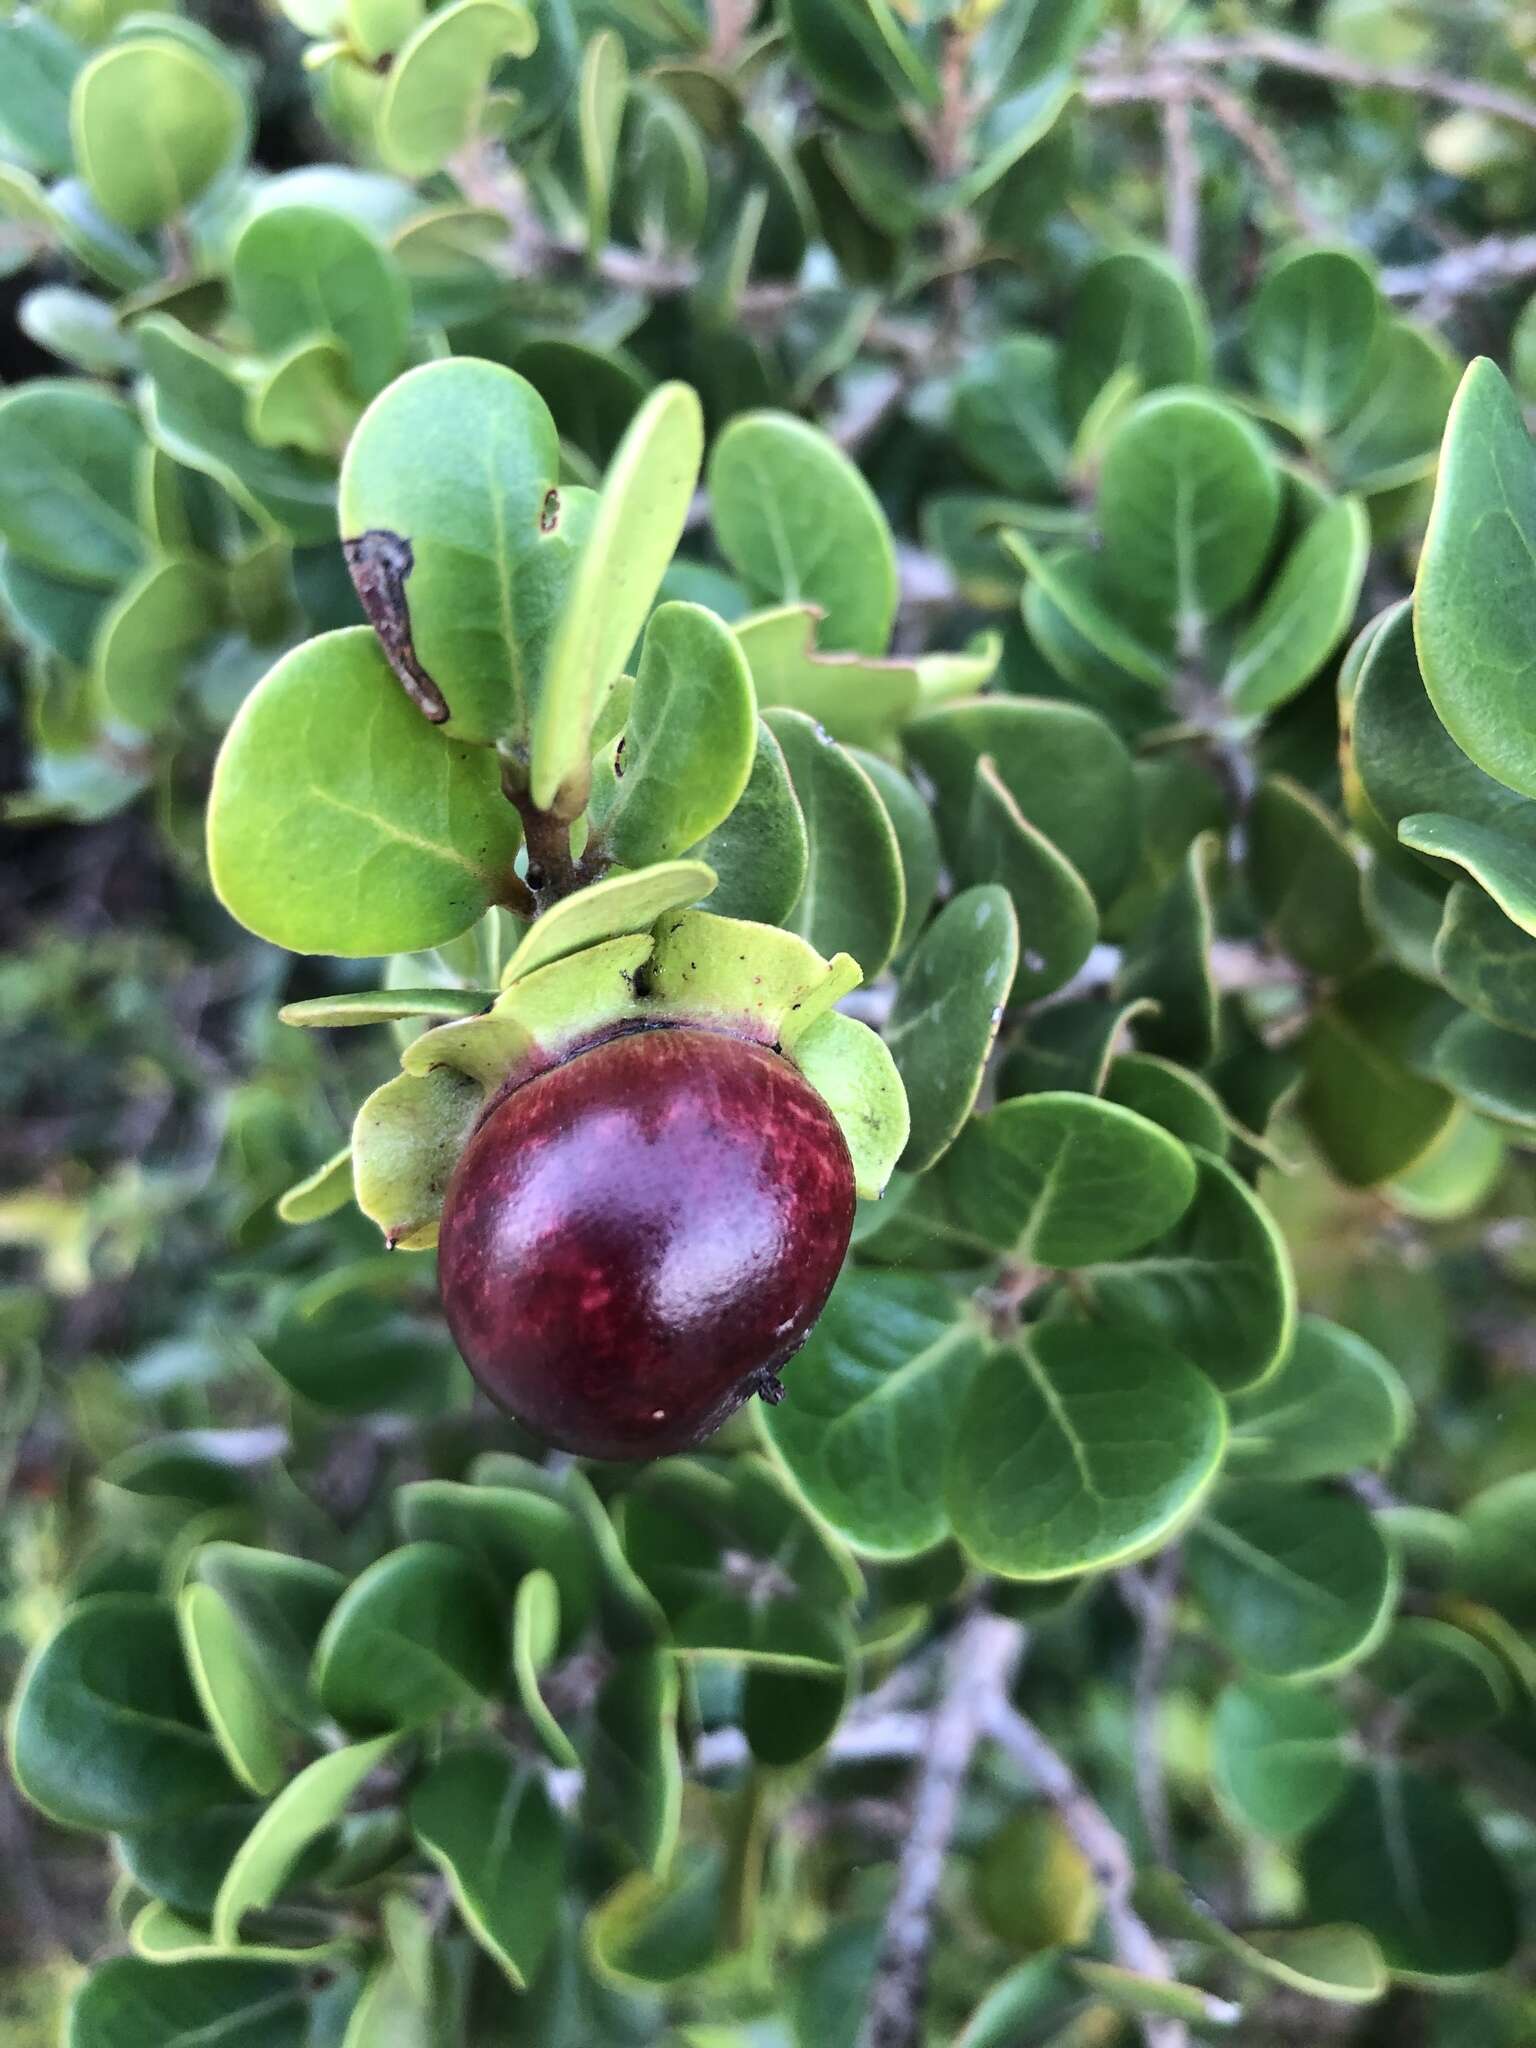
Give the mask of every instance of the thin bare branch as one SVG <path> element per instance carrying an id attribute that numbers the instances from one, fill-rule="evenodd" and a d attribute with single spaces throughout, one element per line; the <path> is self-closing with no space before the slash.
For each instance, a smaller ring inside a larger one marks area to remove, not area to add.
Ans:
<path id="1" fill-rule="evenodd" d="M 1180 39 L 1165 45 L 1159 56 L 1171 64 L 1221 68 L 1249 61 L 1358 89 L 1400 92 L 1415 98 L 1473 110 L 1536 132 L 1536 97 L 1433 69 L 1373 64 L 1324 45 L 1279 33 L 1258 32 L 1239 36 Z"/>
<path id="2" fill-rule="evenodd" d="M 1177 1596 L 1182 1562 L 1178 1546 L 1169 1546 L 1146 1573 L 1121 1573 L 1122 1587 L 1133 1580 L 1139 1595 L 1136 1602 L 1140 1639 L 1133 1691 L 1133 1756 L 1138 1802 L 1154 1855 L 1165 1865 L 1173 1862 L 1173 1839 L 1166 1783 L 1162 1764 L 1161 1711 L 1167 1665 L 1174 1639 Z"/>
<path id="3" fill-rule="evenodd" d="M 1182 93 L 1170 96 L 1164 103 L 1162 117 L 1165 177 L 1167 243 L 1173 259 L 1191 280 L 1198 277 L 1200 233 L 1199 203 L 1201 166 L 1194 142 L 1189 97 Z"/>
<path id="4" fill-rule="evenodd" d="M 915 2048 L 923 2034 L 923 2013 L 935 1905 L 963 1789 L 977 1743 L 1006 1697 L 1008 1682 L 1024 1646 L 1024 1632 L 1018 1624 L 991 1614 L 976 1614 L 960 1625 L 950 1650 L 942 1695 L 928 1725 L 914 1802 L 912 1824 L 898 1864 L 896 1889 L 889 1912 L 859 2041 L 861 2048 Z"/>
<path id="5" fill-rule="evenodd" d="M 1243 98 L 1211 78 L 1191 75 L 1189 90 L 1247 153 L 1282 207 L 1307 234 L 1321 233 L 1325 224 L 1303 193 L 1287 155 L 1274 134 L 1259 121 Z"/>
<path id="6" fill-rule="evenodd" d="M 1445 304 L 1536 276 L 1536 233 L 1517 236 L 1489 236 L 1420 263 L 1386 267 L 1381 274 L 1382 289 L 1389 298 L 1400 301 L 1434 300 Z"/>
<path id="7" fill-rule="evenodd" d="M 1126 1968 L 1153 1979 L 1173 1981 L 1171 1961 L 1132 1904 L 1135 1868 L 1124 1838 L 1069 1765 L 1029 1719 L 1002 1699 L 996 1703 L 987 1730 L 1041 1792 L 1086 1860 L 1099 1887 L 1106 1922 L 1117 1961 Z M 1188 2048 L 1188 2030 L 1180 2019 L 1149 2018 L 1143 2021 L 1143 2036 L 1148 2048 Z"/>

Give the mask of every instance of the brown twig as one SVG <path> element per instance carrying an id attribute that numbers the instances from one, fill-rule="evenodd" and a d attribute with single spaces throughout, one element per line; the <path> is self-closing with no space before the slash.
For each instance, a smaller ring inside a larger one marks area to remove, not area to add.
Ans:
<path id="1" fill-rule="evenodd" d="M 922 2037 L 926 1981 L 936 1897 L 956 1823 L 960 1798 L 977 1743 L 1006 1696 L 1008 1684 L 1023 1647 L 1024 1633 L 1018 1624 L 992 1614 L 976 1614 L 961 1624 L 950 1649 L 943 1692 L 928 1727 L 914 1803 L 912 1824 L 898 1864 L 896 1891 L 889 1909 L 858 2048 L 914 2048 Z"/>
<path id="2" fill-rule="evenodd" d="M 1203 104 L 1221 127 L 1247 152 L 1281 206 L 1307 234 L 1321 234 L 1325 224 L 1303 194 L 1288 157 L 1275 136 L 1257 119 L 1242 97 L 1212 79 L 1195 76 L 1190 78 L 1189 91 Z"/>

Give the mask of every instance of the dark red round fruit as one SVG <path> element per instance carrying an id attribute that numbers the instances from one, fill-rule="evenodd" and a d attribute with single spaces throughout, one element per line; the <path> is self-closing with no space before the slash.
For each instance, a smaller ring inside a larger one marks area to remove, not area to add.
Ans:
<path id="1" fill-rule="evenodd" d="M 482 1388 L 548 1442 L 590 1457 L 643 1459 L 683 1448 L 711 1432 L 757 1386 L 776 1395 L 774 1372 L 803 1344 L 836 1279 L 850 1239 L 856 1193 L 848 1146 L 826 1103 L 785 1058 L 761 1045 L 703 1028 L 646 1028 L 597 1043 L 504 1094 L 473 1132 L 447 1188 L 439 1246 L 441 1299 L 456 1343 Z"/>

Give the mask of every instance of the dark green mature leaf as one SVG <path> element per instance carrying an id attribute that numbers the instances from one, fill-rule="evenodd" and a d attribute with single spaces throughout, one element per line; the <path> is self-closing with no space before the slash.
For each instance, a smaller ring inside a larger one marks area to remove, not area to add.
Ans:
<path id="1" fill-rule="evenodd" d="M 563 1500 L 525 1485 L 423 1480 L 402 1486 L 395 1495 L 395 1512 L 402 1534 L 413 1540 L 452 1546 L 477 1562 L 494 1582 L 508 1591 L 530 1573 L 539 1569 L 552 1576 L 559 1593 L 563 1640 L 571 1646 L 590 1618 L 597 1597 L 596 1570 L 591 1541 L 574 1508 Z"/>
<path id="2" fill-rule="evenodd" d="M 1502 1968 L 1513 1954 L 1519 1932 L 1509 1879 L 1453 1790 L 1384 1758 L 1371 1770 L 1357 1773 L 1333 1814 L 1303 1845 L 1302 1868 L 1310 1908 L 1321 1915 L 1354 1920 L 1375 1938 L 1390 1969 L 1416 1977 L 1453 1982 Z"/>
<path id="3" fill-rule="evenodd" d="M 959 1396 L 983 1353 L 982 1335 L 949 1287 L 921 1275 L 845 1272 L 807 1345 L 789 1369 L 784 1403 L 755 1411 L 767 1440 L 814 1511 L 864 1556 L 916 1556 L 941 1540 L 949 1528 L 943 1504 L 943 1452 L 952 1428 Z"/>
<path id="4" fill-rule="evenodd" d="M 1400 1445 L 1412 1421 L 1412 1404 L 1395 1369 L 1365 1338 L 1320 1317 L 1309 1314 L 1299 1319 L 1291 1347 L 1279 1368 L 1263 1385 L 1235 1395 L 1229 1404 L 1233 1431 L 1228 1462 L 1242 1474 L 1262 1479 L 1296 1481 L 1327 1477 L 1386 1463 Z"/>
<path id="5" fill-rule="evenodd" d="M 1361 501 L 1346 497 L 1327 504 L 1313 516 L 1287 554 L 1256 611 L 1236 639 L 1219 688 L 1242 716 L 1258 716 L 1280 707 L 1308 683 L 1338 647 L 1354 618 L 1369 559 L 1370 529 Z"/>
<path id="6" fill-rule="evenodd" d="M 721 915 L 774 925 L 785 924 L 801 897 L 808 868 L 809 846 L 805 821 L 778 739 L 764 721 L 758 718 L 752 766 L 745 789 L 730 815 L 691 851 L 717 873 L 717 885 L 710 898 L 711 910 Z"/>
<path id="7" fill-rule="evenodd" d="M 1038 335 L 1005 339 L 971 361 L 955 384 L 951 424 L 957 444 L 975 467 L 1004 490 L 1027 497 L 1057 489 L 1071 462 L 1070 441 L 1059 394 L 1060 352 L 1054 343 Z"/>
<path id="8" fill-rule="evenodd" d="M 614 769 L 613 796 L 595 819 L 615 857 L 632 868 L 674 857 L 716 829 L 729 817 L 748 786 L 758 725 L 751 676 L 735 634 L 715 614 L 697 605 L 673 602 L 658 607 L 646 627 L 630 710 Z"/>
<path id="9" fill-rule="evenodd" d="M 303 1972 L 278 1965 L 233 1958 L 167 1963 L 150 1962 L 139 1957 L 121 1956 L 110 1958 L 84 1982 L 70 2009 L 66 2036 L 67 2048 L 183 2048 L 197 2048 L 214 2039 L 221 2048 L 305 2048 L 309 2038 L 309 2005 Z"/>
<path id="10" fill-rule="evenodd" d="M 1528 844 L 1515 839 L 1504 825 L 1490 826 L 1433 813 L 1405 817 L 1398 826 L 1401 843 L 1438 863 L 1449 863 L 1467 872 L 1489 895 L 1501 911 L 1525 932 L 1536 934 L 1536 855 Z"/>
<path id="11" fill-rule="evenodd" d="M 1133 1896 L 1137 1907 L 1156 1932 L 1206 1947 L 1232 1958 L 1241 1968 L 1308 1997 L 1346 2005 L 1366 2004 L 1382 1997 L 1389 1983 L 1380 1948 L 1362 1927 L 1346 1924 L 1230 1930 L 1192 1896 L 1171 1871 L 1147 1869 L 1138 1878 Z"/>
<path id="12" fill-rule="evenodd" d="M 602 1978 L 618 1989 L 630 1991 L 673 1983 L 706 1970 L 721 1949 L 724 1873 L 721 1851 L 689 1844 L 671 1873 L 634 1872 L 598 1903 L 585 1925 L 586 1953 Z"/>
<path id="13" fill-rule="evenodd" d="M 1192 842 L 1177 874 L 1163 891 L 1152 914 L 1141 923 L 1127 944 L 1117 990 L 1123 1000 L 1157 1005 L 1137 1020 L 1137 1038 L 1144 1048 L 1197 1067 L 1207 1064 L 1215 1051 L 1218 1001 L 1210 964 L 1210 950 L 1214 929 L 1211 901 L 1213 873 L 1222 854 L 1217 834 L 1206 832 Z"/>
<path id="14" fill-rule="evenodd" d="M 1514 922 L 1480 888 L 1458 882 L 1445 899 L 1443 918 L 1434 944 L 1433 965 L 1449 991 L 1470 1008 L 1501 1029 L 1536 1036 L 1536 938 Z"/>
<path id="15" fill-rule="evenodd" d="M 860 0 L 786 0 L 785 23 L 798 57 L 823 104 L 846 118 L 868 128 L 887 129 L 896 125 L 900 104 L 912 91 L 908 68 L 917 61 L 904 32 L 882 0 L 873 5 L 860 4 Z"/>
<path id="16" fill-rule="evenodd" d="M 1165 1345 L 1061 1318 L 1029 1326 L 1012 1346 L 997 1350 L 974 1374 L 964 1395 L 946 1463 L 946 1498 L 955 1534 L 979 1565 L 1008 1577 L 1049 1581 L 1126 1560 L 1169 1536 L 1190 1513 L 1217 1473 L 1226 1434 L 1224 1410 L 1209 1382 Z"/>
<path id="17" fill-rule="evenodd" d="M 870 778 L 890 820 L 897 839 L 905 885 L 906 910 L 897 950 L 905 954 L 927 921 L 940 880 L 942 861 L 937 833 L 930 807 L 905 773 L 880 756 L 853 747 L 851 755 Z"/>
<path id="18" fill-rule="evenodd" d="M 669 1866 L 677 1839 L 681 1813 L 682 1775 L 677 1733 L 679 1689 L 676 1665 L 667 1653 L 635 1649 L 617 1661 L 599 1693 L 587 1746 L 584 1816 L 590 1827 L 616 1840 L 642 1870 L 659 1875 Z"/>
<path id="19" fill-rule="evenodd" d="M 386 1554 L 353 1581 L 328 1618 L 315 1652 L 313 1683 L 326 1708 L 344 1725 L 362 1728 L 413 1728 L 455 1708 L 474 1705 L 499 1690 L 507 1666 L 507 1622 L 487 1574 L 460 1551 L 441 1543 L 421 1541 Z"/>
<path id="20" fill-rule="evenodd" d="M 847 1704 L 853 1681 L 854 1647 L 851 1631 L 842 1619 L 829 1616 L 804 1596 L 769 1602 L 755 1613 L 754 1636 L 760 1651 L 785 1655 L 814 1654 L 832 1664 L 831 1670 L 790 1669 L 762 1659 L 747 1665 L 742 1691 L 741 1725 L 755 1760 L 767 1768 L 784 1769 L 811 1758 L 831 1739 Z"/>
<path id="21" fill-rule="evenodd" d="M 231 1805 L 211 1805 L 165 1824 L 116 1834 L 116 1849 L 125 1871 L 139 1890 L 180 1916 L 206 1924 L 232 1859 L 260 1816 L 261 1805 L 247 1801 Z"/>
<path id="22" fill-rule="evenodd" d="M 1483 1729 L 1502 1719 L 1515 1703 L 1514 1681 L 1506 1664 L 1490 1647 L 1462 1627 L 1422 1614 L 1398 1620 L 1367 1667 L 1368 1682 L 1394 1701 L 1403 1726 L 1426 1736 L 1457 1736 Z"/>
<path id="23" fill-rule="evenodd" d="M 1211 342 L 1204 312 L 1179 270 L 1161 252 L 1139 248 L 1119 251 L 1100 259 L 1088 272 L 1074 298 L 1063 345 L 1063 390 L 1070 413 L 1080 421 L 1116 371 L 1129 368 L 1145 393 L 1171 385 L 1201 383 L 1208 377 Z"/>
<path id="24" fill-rule="evenodd" d="M 801 893 L 784 925 L 804 936 L 825 957 L 846 950 L 858 962 L 867 981 L 872 981 L 890 960 L 901 932 L 905 911 L 905 883 L 896 833 L 872 782 L 850 755 L 802 714 L 778 708 L 767 713 L 764 720 L 780 746 L 805 822 L 809 845 L 808 867 Z"/>
<path id="25" fill-rule="evenodd" d="M 410 297 L 399 266 L 366 228 L 339 212 L 322 206 L 293 203 L 269 206 L 255 214 L 239 235 L 230 257 L 230 280 L 235 309 L 248 324 L 258 348 L 274 355 L 312 337 L 334 337 L 345 353 L 356 397 L 370 400 L 401 366 L 410 315 Z"/>
<path id="26" fill-rule="evenodd" d="M 249 394 L 232 359 L 168 315 L 156 313 L 136 322 L 133 334 L 150 381 L 147 402 L 147 424 L 158 446 L 186 468 L 211 478 L 266 530 L 274 529 L 298 542 L 331 543 L 335 535 L 333 464 L 289 449 L 264 446 L 252 435 L 249 418 Z"/>
<path id="27" fill-rule="evenodd" d="M 886 651 L 898 596 L 894 546 L 886 517 L 859 471 L 821 431 L 786 414 L 759 412 L 734 419 L 716 442 L 707 468 L 713 519 L 720 546 L 734 568 L 765 602 L 814 604 L 822 610 L 821 640 L 825 646 L 879 656 Z"/>
<path id="28" fill-rule="evenodd" d="M 1103 906 L 1112 901 L 1128 877 L 1136 849 L 1136 793 L 1130 754 L 1108 723 L 1091 710 L 1043 699 L 989 697 L 965 699 L 918 715 L 902 733 L 908 750 L 937 788 L 939 829 L 951 861 L 959 858 L 965 845 L 978 761 L 990 756 L 1001 782 L 1028 823 L 1066 856 Z"/>
<path id="29" fill-rule="evenodd" d="M 101 210 L 120 226 L 136 231 L 162 226 L 203 193 L 243 145 L 247 123 L 246 108 L 225 67 L 211 61 L 192 40 L 168 33 L 125 37 L 102 48 L 74 79 L 70 121 L 76 165 Z"/>
<path id="30" fill-rule="evenodd" d="M 190 1567 L 196 1580 L 215 1589 L 238 1620 L 247 1639 L 257 1647 L 264 1681 L 282 1712 L 300 1727 L 312 1720 L 317 1708 L 308 1683 L 312 1656 L 327 1617 L 346 1585 L 341 1574 L 317 1562 L 218 1540 L 200 1545 Z"/>
<path id="31" fill-rule="evenodd" d="M 1197 1185 L 1196 1169 L 1185 1146 L 1134 1112 L 1086 1095 L 1050 1091 L 1003 1102 L 969 1126 L 945 1161 L 945 1183 L 955 1223 L 981 1244 L 1030 1264 L 1075 1267 L 1124 1256 L 1171 1227 L 1191 1204 Z"/>
<path id="32" fill-rule="evenodd" d="M 1450 1118 L 1454 1105 L 1450 1091 L 1415 1070 L 1430 997 L 1424 987 L 1393 967 L 1380 967 L 1349 983 L 1314 1014 L 1302 1047 L 1305 1073 L 1298 1107 L 1333 1170 L 1351 1185 L 1370 1186 L 1403 1172 L 1426 1154 Z"/>
<path id="33" fill-rule="evenodd" d="M 1227 1486 L 1190 1535 L 1186 1552 L 1189 1583 L 1214 1633 L 1259 1677 L 1294 1680 L 1336 1670 L 1370 1653 L 1386 1627 L 1396 1598 L 1397 1572 L 1391 1553 L 1367 1510 L 1351 1498 L 1302 1487 L 1252 1483 Z"/>
<path id="34" fill-rule="evenodd" d="M 1436 334 L 1418 322 L 1389 317 L 1379 325 L 1373 342 L 1361 402 L 1329 439 L 1326 459 L 1340 486 L 1374 494 L 1388 491 L 1428 476 L 1434 469 L 1437 449 L 1458 380 L 1459 363 Z"/>
<path id="35" fill-rule="evenodd" d="M 1231 610 L 1253 587 L 1268 558 L 1280 511 L 1279 475 L 1262 436 L 1239 412 L 1203 392 L 1161 392 L 1143 401 L 1121 424 L 1104 453 L 1098 505 L 1110 572 L 1123 589 L 1173 623 L 1180 646 L 1196 645 L 1208 624 Z"/>
<path id="36" fill-rule="evenodd" d="M 1360 870 L 1342 828 L 1315 798 L 1286 776 L 1266 776 L 1250 807 L 1247 840 L 1247 871 L 1259 912 L 1280 948 L 1313 974 L 1336 976 L 1356 971 L 1370 956 L 1373 942 L 1363 914 Z"/>
<path id="37" fill-rule="evenodd" d="M 536 1975 L 555 1930 L 564 1880 L 565 1842 L 563 1825 L 538 1772 L 519 1767 L 504 1749 L 476 1745 L 447 1750 L 412 1792 L 407 1810 L 414 1837 L 448 1879 L 456 1906 L 475 1938 L 520 1989 Z"/>
<path id="38" fill-rule="evenodd" d="M 904 1085 L 911 1114 L 911 1133 L 900 1163 L 905 1172 L 922 1172 L 935 1163 L 955 1140 L 975 1101 L 1014 977 L 1019 947 L 1017 917 L 1004 889 L 978 886 L 956 895 L 932 922 L 903 971 L 886 1039 Z"/>
<path id="39" fill-rule="evenodd" d="M 349 446 L 341 474 L 339 517 L 355 580 L 372 592 L 368 613 L 385 632 L 392 657 L 424 704 L 447 703 L 449 735 L 485 745 L 504 737 L 523 750 L 546 685 L 551 642 L 592 512 L 589 494 L 560 490 L 558 442 L 553 421 L 534 386 L 501 365 L 463 358 L 427 364 L 392 383 L 367 410 Z"/>
<path id="40" fill-rule="evenodd" d="M 1536 555 L 1536 459 L 1518 402 L 1493 362 L 1481 358 L 1468 369 L 1448 423 L 1434 506 L 1416 584 L 1413 624 L 1426 690 L 1452 738 L 1478 766 L 1511 788 L 1536 797 L 1536 720 L 1527 679 L 1532 661 L 1532 570 Z"/>
<path id="41" fill-rule="evenodd" d="M 1227 1394 L 1263 1381 L 1290 1349 L 1295 1325 L 1295 1284 L 1284 1239 L 1256 1195 L 1222 1159 L 1191 1146 L 1199 1178 L 1195 1197 L 1168 1233 L 1114 1264 L 1098 1266 L 1086 1277 L 1091 1301 L 1112 1324 L 1164 1339 Z"/>
<path id="42" fill-rule="evenodd" d="M 1435 1042 L 1433 1070 L 1446 1087 L 1477 1111 L 1522 1132 L 1536 1131 L 1536 1040 L 1501 1029 L 1480 1016 L 1462 1014 Z"/>
<path id="43" fill-rule="evenodd" d="M 1137 1052 L 1116 1054 L 1100 1089 L 1105 1099 L 1138 1112 L 1187 1145 L 1223 1157 L 1228 1149 L 1232 1128 L 1217 1092 L 1198 1076 L 1156 1055 Z"/>
<path id="44" fill-rule="evenodd" d="M 1526 839 L 1536 833 L 1536 804 L 1485 773 L 1464 754 L 1439 720 L 1422 679 L 1415 650 L 1411 610 L 1406 603 L 1389 612 L 1371 639 L 1362 662 L 1351 705 L 1352 757 L 1366 799 L 1392 835 L 1406 816 L 1438 812 Z"/>
<path id="45" fill-rule="evenodd" d="M 338 1820 L 365 1779 L 386 1759 L 397 1738 L 392 1734 L 328 1752 L 306 1767 L 264 1810 L 234 1856 L 219 1889 L 212 1916 L 213 1937 L 222 1947 L 237 1945 L 244 1915 L 265 1909 L 277 1899 L 306 1849 Z"/>
<path id="46" fill-rule="evenodd" d="M 1363 394 L 1374 339 L 1384 311 L 1380 292 L 1370 267 L 1347 248 L 1301 247 L 1288 252 L 1269 268 L 1249 312 L 1246 339 L 1248 355 L 1258 383 L 1269 401 L 1296 423 L 1305 438 L 1315 441 L 1342 421 Z"/>
<path id="47" fill-rule="evenodd" d="M 310 640 L 280 661 L 245 702 L 225 741 L 214 776 L 208 819 L 210 863 L 215 887 L 230 911 L 259 934 L 293 950 L 332 952 L 352 957 L 436 946 L 468 929 L 507 886 L 520 837 L 516 814 L 501 795 L 497 763 L 489 751 L 462 746 L 434 731 L 404 694 L 369 628 L 354 628 Z"/>
<path id="48" fill-rule="evenodd" d="M 9 1725 L 10 1761 L 16 1783 L 34 1805 L 63 1825 L 108 1830 L 156 1827 L 236 1797 L 236 1784 L 205 1721 L 184 1662 L 171 1603 L 152 1596 L 122 1593 L 97 1595 L 76 1605 L 35 1654 L 24 1676 Z"/>
<path id="49" fill-rule="evenodd" d="M 1218 1700 L 1212 1724 L 1213 1772 L 1225 1800 L 1243 1823 L 1281 1841 L 1306 1833 L 1337 1804 L 1349 1779 L 1349 1720 L 1328 1695 L 1295 1686 L 1245 1684 L 1227 1686 Z"/>
<path id="50" fill-rule="evenodd" d="M 1036 1000 L 1066 985 L 1088 958 L 1098 935 L 1098 917 L 1090 889 L 1073 865 L 1028 821 L 1001 780 L 989 756 L 978 761 L 966 845 L 957 863 L 962 879 L 974 884 L 999 884 L 1012 899 L 1018 931 L 1012 997 L 1018 1003 Z"/>
<path id="51" fill-rule="evenodd" d="M 136 480 L 144 446 L 143 432 L 132 410 L 112 393 L 77 381 L 35 379 L 0 396 L 0 536 L 22 561 L 78 583 L 111 589 L 134 573 L 148 557 L 148 541 L 136 517 Z"/>

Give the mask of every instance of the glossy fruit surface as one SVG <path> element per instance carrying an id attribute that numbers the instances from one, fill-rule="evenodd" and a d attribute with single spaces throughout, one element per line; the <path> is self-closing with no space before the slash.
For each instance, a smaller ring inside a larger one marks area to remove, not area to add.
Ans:
<path id="1" fill-rule="evenodd" d="M 686 1447 L 710 1432 L 758 1385 L 775 1398 L 774 1372 L 803 1344 L 837 1276 L 849 1243 L 856 1196 L 847 1143 L 825 1102 L 781 1054 L 720 1032 L 684 1026 L 637 1031 L 593 1045 L 504 1095 L 473 1132 L 448 1185 L 439 1244 L 440 1288 L 452 1335 L 478 1381 L 494 1399 L 549 1442 L 591 1457 L 642 1459 Z"/>

